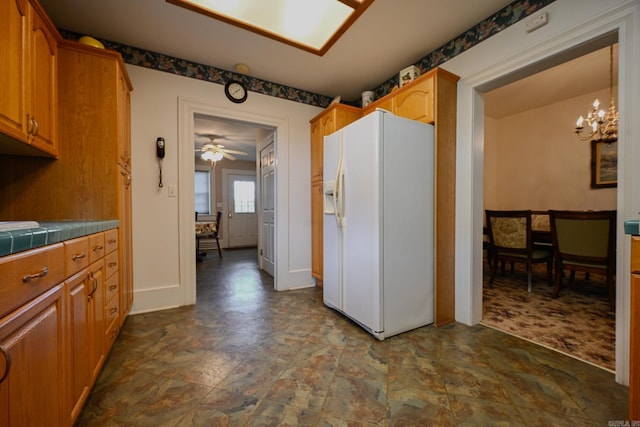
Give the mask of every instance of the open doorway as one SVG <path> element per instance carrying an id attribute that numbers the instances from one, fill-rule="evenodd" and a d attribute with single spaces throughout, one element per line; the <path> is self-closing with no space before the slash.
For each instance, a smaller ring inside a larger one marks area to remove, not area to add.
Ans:
<path id="1" fill-rule="evenodd" d="M 484 93 L 485 122 L 484 131 L 484 209 L 507 211 L 512 210 L 533 210 L 535 219 L 546 219 L 546 224 L 539 224 L 532 235 L 542 237 L 534 243 L 544 248 L 550 248 L 550 232 L 547 211 L 551 209 L 583 211 L 617 210 L 617 188 L 604 188 L 592 185 L 592 145 L 590 141 L 579 141 L 574 132 L 576 119 L 585 114 L 596 98 L 606 109 L 610 99 L 610 64 L 612 68 L 613 99 L 617 101 L 618 46 L 613 35 L 591 44 L 591 51 L 557 65 Z M 611 371 L 615 371 L 615 312 L 609 309 L 605 279 L 597 275 L 587 277 L 577 276 L 570 286 L 565 286 L 557 299 L 552 298 L 553 287 L 548 285 L 545 266 L 534 268 L 534 285 L 531 292 L 527 292 L 525 266 L 516 262 L 514 273 L 498 274 L 498 281 L 488 288 L 489 266 L 485 255 L 483 266 L 483 324 L 532 341 Z M 600 46 L 609 42 L 613 48 L 613 61 L 610 63 L 610 46 Z"/>
<path id="2" fill-rule="evenodd" d="M 274 180 L 260 184 L 262 163 L 257 161 L 264 140 L 274 141 L 275 132 L 273 128 L 257 123 L 235 120 L 227 118 L 196 113 L 193 120 L 194 136 L 194 159 L 196 176 L 207 173 L 210 180 L 203 185 L 201 180 L 195 180 L 195 205 L 199 220 L 207 221 L 220 212 L 221 216 L 218 233 L 222 247 L 226 249 L 256 247 L 258 254 L 273 252 L 273 248 L 262 248 L 264 244 L 274 241 L 270 236 L 261 236 L 262 228 L 257 224 L 262 223 L 262 192 L 273 194 L 274 190 L 268 186 L 274 184 Z M 262 259 L 257 259 L 258 265 L 263 266 Z M 269 269 L 268 273 L 273 275 L 273 270 Z"/>

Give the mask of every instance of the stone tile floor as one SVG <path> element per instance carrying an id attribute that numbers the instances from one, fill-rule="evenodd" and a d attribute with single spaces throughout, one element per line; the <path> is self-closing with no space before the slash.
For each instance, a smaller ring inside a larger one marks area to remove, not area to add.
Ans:
<path id="1" fill-rule="evenodd" d="M 438 328 L 427 326 L 379 342 L 347 319 L 323 306 L 321 289 L 274 292 L 272 278 L 256 270 L 256 250 L 225 251 L 221 260 L 212 251 L 197 267 L 197 305 L 129 316 L 76 425 L 81 426 L 493 426 L 606 426 L 610 420 L 624 420 L 627 416 L 628 388 L 615 383 L 614 374 L 479 324 L 472 328 L 458 323 Z"/>

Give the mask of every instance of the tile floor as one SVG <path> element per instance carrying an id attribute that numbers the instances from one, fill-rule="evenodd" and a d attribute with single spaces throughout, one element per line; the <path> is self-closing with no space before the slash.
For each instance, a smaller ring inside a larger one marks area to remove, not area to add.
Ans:
<path id="1" fill-rule="evenodd" d="M 611 373 L 484 326 L 467 327 L 458 323 L 438 328 L 427 326 L 379 342 L 348 320 L 322 305 L 322 294 L 317 288 L 275 293 L 271 278 L 255 269 L 255 250 L 224 251 L 222 260 L 212 251 L 197 267 L 198 303 L 192 306 L 129 317 L 76 425 L 178 426 L 606 426 L 610 420 L 626 420 L 628 392 L 626 387 L 616 384 Z"/>

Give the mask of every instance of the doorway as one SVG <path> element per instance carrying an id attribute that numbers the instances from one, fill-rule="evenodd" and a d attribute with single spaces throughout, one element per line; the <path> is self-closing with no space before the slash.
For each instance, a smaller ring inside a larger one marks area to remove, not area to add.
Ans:
<path id="1" fill-rule="evenodd" d="M 458 84 L 458 140 L 456 194 L 456 320 L 474 325 L 482 320 L 482 267 L 484 154 L 485 110 L 483 94 L 528 75 L 580 56 L 594 49 L 593 42 L 599 43 L 601 48 L 618 39 L 620 49 L 619 96 L 618 104 L 621 117 L 633 113 L 634 109 L 627 92 L 632 88 L 632 78 L 639 65 L 634 56 L 633 32 L 624 27 L 626 21 L 619 17 L 611 18 L 606 24 L 599 25 L 598 31 L 577 26 L 536 46 L 523 50 L 509 49 L 498 54 L 509 59 L 468 73 Z M 618 213 L 617 244 L 618 253 L 616 269 L 620 273 L 617 277 L 616 328 L 616 381 L 626 385 L 628 378 L 628 349 L 629 323 L 628 318 L 629 276 L 624 273 L 629 270 L 630 244 L 623 234 L 622 219 L 632 217 L 637 209 L 632 153 L 638 151 L 630 135 L 638 128 L 633 122 L 622 120 L 618 145 L 618 175 L 617 208 Z M 525 131 L 539 134 L 546 128 L 533 125 Z M 486 60 L 490 61 L 497 55 L 490 55 Z"/>
<path id="2" fill-rule="evenodd" d="M 268 130 L 255 139 L 253 149 L 254 156 L 259 142 L 272 134 L 275 151 L 286 158 L 289 151 L 288 124 L 286 119 L 270 117 L 243 110 L 237 111 L 226 106 L 218 106 L 187 98 L 179 98 L 178 107 L 179 115 L 178 174 L 179 178 L 178 185 L 178 215 L 180 219 L 178 228 L 180 261 L 181 303 L 185 305 L 194 304 L 196 300 L 195 254 L 194 213 L 194 202 L 195 143 L 194 138 L 195 131 L 194 118 L 199 115 L 256 126 Z M 290 288 L 287 265 L 280 266 L 276 263 L 274 267 L 274 286 L 278 291 Z M 282 236 L 274 240 L 288 242 L 289 231 L 286 226 L 288 218 L 286 211 L 275 215 L 274 234 Z M 286 176 L 289 168 L 288 162 L 276 162 L 273 181 L 276 187 L 287 183 L 278 180 L 278 175 L 282 173 Z M 274 210 L 278 213 L 278 206 L 287 206 L 288 195 L 286 191 L 275 191 Z M 288 245 L 275 246 L 273 259 L 288 259 Z M 251 169 L 257 172 L 258 162 L 254 160 Z M 216 181 L 216 187 L 222 182 L 221 178 Z M 212 210 L 218 211 L 217 201 Z M 221 194 L 222 190 L 213 190 Z M 261 188 L 258 183 L 255 188 Z"/>
<path id="3" fill-rule="evenodd" d="M 503 210 L 530 210 L 541 213 L 550 210 L 616 210 L 618 202 L 616 188 L 594 188 L 590 187 L 592 146 L 589 141 L 579 141 L 573 131 L 578 115 L 584 115 L 597 97 L 603 106 L 608 106 L 610 94 L 609 66 L 613 68 L 613 99 L 617 101 L 617 43 L 613 43 L 614 60 L 610 62 L 610 47 L 593 44 L 596 50 L 483 94 L 485 111 L 484 130 L 484 209 Z M 593 275 L 589 281 L 578 276 L 572 285 L 565 284 L 557 300 L 551 297 L 553 287 L 547 286 L 545 270 L 534 268 L 534 288 L 527 294 L 525 286 L 519 286 L 524 268 L 517 263 L 514 274 L 499 275 L 493 287 L 487 288 L 488 262 L 483 262 L 483 324 L 557 350 L 611 371 L 615 369 L 615 314 L 608 309 L 606 287 L 600 275 Z M 548 222 L 544 229 L 546 241 L 537 244 L 548 245 Z M 539 126 L 544 129 L 544 138 L 534 129 Z"/>

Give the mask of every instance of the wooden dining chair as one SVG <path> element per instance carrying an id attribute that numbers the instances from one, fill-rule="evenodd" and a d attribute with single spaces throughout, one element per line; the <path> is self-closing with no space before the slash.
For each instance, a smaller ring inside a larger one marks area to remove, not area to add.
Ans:
<path id="1" fill-rule="evenodd" d="M 215 226 L 215 230 L 209 233 L 204 233 L 196 236 L 197 244 L 197 259 L 199 260 L 207 254 L 203 250 L 210 249 L 206 244 L 202 245 L 205 241 L 215 240 L 218 252 L 220 258 L 222 258 L 222 253 L 219 238 L 220 238 L 221 220 L 222 212 L 218 211 L 216 215 Z"/>
<path id="2" fill-rule="evenodd" d="M 532 236 L 532 219 L 530 210 L 514 210 L 506 211 L 486 210 L 486 221 L 489 234 L 489 255 L 492 259 L 490 265 L 492 266 L 490 278 L 488 284 L 492 287 L 500 263 L 504 275 L 504 265 L 506 261 L 514 263 L 524 263 L 527 271 L 527 288 L 530 293 L 532 289 L 532 266 L 536 263 L 547 263 L 547 283 L 552 284 L 553 255 L 550 248 L 542 247 L 534 247 Z"/>
<path id="3" fill-rule="evenodd" d="M 564 272 L 569 271 L 569 282 L 574 276 L 576 271 L 599 274 L 605 275 L 610 309 L 613 311 L 615 307 L 615 275 L 616 253 L 615 245 L 616 211 L 558 211 L 550 210 L 552 238 L 556 270 L 553 297 L 557 299 L 563 284 Z"/>

